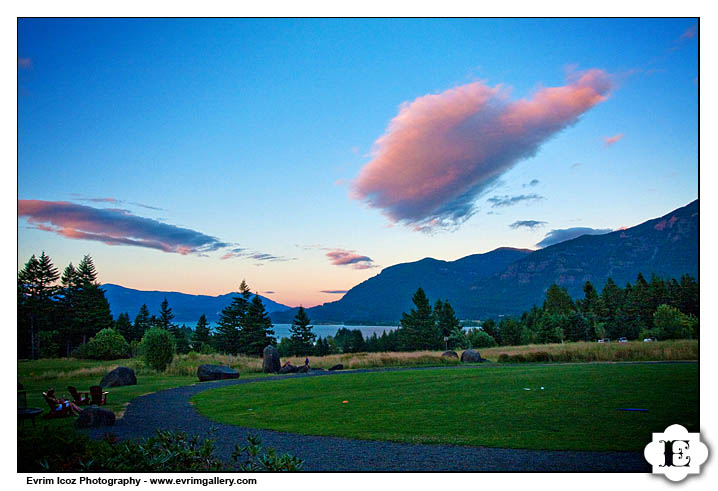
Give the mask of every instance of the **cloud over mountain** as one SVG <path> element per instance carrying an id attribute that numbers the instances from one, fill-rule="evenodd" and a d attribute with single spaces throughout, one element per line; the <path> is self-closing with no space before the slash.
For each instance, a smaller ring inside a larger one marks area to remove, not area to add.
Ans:
<path id="1" fill-rule="evenodd" d="M 612 229 L 595 229 L 587 227 L 571 227 L 573 228 L 561 229 L 555 229 L 548 232 L 544 238 L 540 242 L 536 244 L 537 247 L 542 248 L 579 237 L 583 235 L 598 235 L 612 232 Z"/>
<path id="2" fill-rule="evenodd" d="M 531 220 L 518 220 L 508 226 L 513 229 L 524 228 L 535 229 L 535 228 L 544 226 L 547 222 L 543 221 Z"/>
<path id="3" fill-rule="evenodd" d="M 533 156 L 544 142 L 577 121 L 580 116 L 595 105 L 605 100 L 611 88 L 610 76 L 601 70 L 594 69 L 573 75 L 565 86 L 541 88 L 529 99 L 510 101 L 508 90 L 501 86 L 491 87 L 480 82 L 471 83 L 436 94 L 426 95 L 401 105 L 398 114 L 392 119 L 383 135 L 375 142 L 371 160 L 362 170 L 353 184 L 352 197 L 381 210 L 391 221 L 412 225 L 418 230 L 429 228 L 457 226 L 475 213 L 474 201 L 520 160 Z"/>

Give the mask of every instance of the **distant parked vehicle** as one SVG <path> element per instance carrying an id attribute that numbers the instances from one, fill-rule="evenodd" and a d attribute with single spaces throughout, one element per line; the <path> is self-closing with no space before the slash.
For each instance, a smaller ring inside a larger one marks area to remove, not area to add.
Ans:
<path id="1" fill-rule="evenodd" d="M 643 342 L 655 342 L 658 340 L 655 338 L 644 338 Z"/>
<path id="2" fill-rule="evenodd" d="M 610 343 L 610 338 L 603 338 L 598 340 L 598 343 Z"/>
<path id="3" fill-rule="evenodd" d="M 629 340 L 625 337 L 622 337 L 618 339 L 618 342 L 621 343 L 627 343 L 628 341 Z"/>

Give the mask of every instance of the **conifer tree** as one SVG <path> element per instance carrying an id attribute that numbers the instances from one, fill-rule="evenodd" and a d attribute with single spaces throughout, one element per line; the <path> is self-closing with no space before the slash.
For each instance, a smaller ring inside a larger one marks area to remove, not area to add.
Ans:
<path id="1" fill-rule="evenodd" d="M 399 328 L 400 332 L 399 336 L 401 349 L 406 351 L 423 350 L 433 350 L 440 349 L 442 344 L 441 335 L 436 325 L 434 312 L 423 289 L 419 287 L 413 296 L 412 300 L 415 306 L 409 313 L 403 313 Z"/>
<path id="2" fill-rule="evenodd" d="M 447 339 L 443 346 L 447 349 L 454 349 L 463 347 L 466 341 L 458 318 L 456 317 L 455 312 L 448 300 L 444 302 L 438 299 L 434 306 L 434 310 L 437 321 L 437 325 L 443 339 Z"/>
<path id="3" fill-rule="evenodd" d="M 153 326 L 149 310 L 146 304 L 143 304 L 140 308 L 134 322 L 133 327 L 132 340 L 141 340 L 143 337 L 145 332 Z"/>
<path id="4" fill-rule="evenodd" d="M 115 322 L 115 328 L 123 337 L 128 343 L 132 341 L 133 331 L 133 327 L 130 321 L 128 313 L 120 313 L 117 318 Z"/>
<path id="5" fill-rule="evenodd" d="M 258 356 L 262 354 L 265 347 L 270 344 L 275 345 L 277 340 L 274 336 L 273 326 L 260 297 L 255 294 L 247 309 L 246 315 L 243 323 L 240 337 L 242 347 L 241 351 L 251 356 Z"/>
<path id="6" fill-rule="evenodd" d="M 243 350 L 241 331 L 243 327 L 249 306 L 249 299 L 251 296 L 251 292 L 244 279 L 239 287 L 239 295 L 234 297 L 231 304 L 221 311 L 216 330 L 215 341 L 218 351 L 235 355 Z"/>
<path id="7" fill-rule="evenodd" d="M 18 348 L 35 360 L 38 356 L 41 336 L 39 334 L 43 331 L 50 331 L 54 324 L 55 310 L 55 296 L 58 291 L 56 283 L 60 275 L 47 254 L 43 251 L 39 259 L 32 255 L 22 270 L 18 274 Z"/>
<path id="8" fill-rule="evenodd" d="M 316 337 L 312 330 L 312 326 L 310 325 L 310 320 L 304 308 L 300 305 L 297 315 L 296 315 L 290 328 L 291 333 L 290 338 L 291 343 L 290 345 L 291 355 L 304 356 L 312 354 L 314 349 L 314 341 Z"/>
<path id="9" fill-rule="evenodd" d="M 200 352 L 204 346 L 210 344 L 210 329 L 205 314 L 202 314 L 197 322 L 192 340 L 193 348 L 194 351 Z"/>

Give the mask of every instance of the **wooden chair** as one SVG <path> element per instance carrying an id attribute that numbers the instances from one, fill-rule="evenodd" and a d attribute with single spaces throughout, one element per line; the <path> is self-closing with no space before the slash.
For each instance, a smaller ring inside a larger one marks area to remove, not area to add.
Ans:
<path id="1" fill-rule="evenodd" d="M 90 393 L 86 392 L 78 392 L 74 386 L 68 386 L 68 390 L 72 397 L 73 397 L 73 401 L 76 405 L 81 406 L 90 404 Z"/>
<path id="2" fill-rule="evenodd" d="M 58 410 L 58 404 L 55 399 L 50 397 L 46 392 L 42 392 L 44 398 L 49 407 L 49 412 L 44 417 L 45 419 L 49 419 L 65 417 L 71 415 L 71 410 L 69 406 L 63 405 Z"/>
<path id="3" fill-rule="evenodd" d="M 98 406 L 106 404 L 106 398 L 109 392 L 103 392 L 101 386 L 90 386 L 90 391 L 91 399 L 90 404 L 94 405 L 98 405 Z"/>

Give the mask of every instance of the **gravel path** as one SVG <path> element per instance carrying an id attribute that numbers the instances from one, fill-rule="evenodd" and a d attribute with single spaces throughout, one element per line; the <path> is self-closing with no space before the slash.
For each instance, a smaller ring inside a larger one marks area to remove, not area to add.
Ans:
<path id="1" fill-rule="evenodd" d="M 207 436 L 214 427 L 212 437 L 216 439 L 216 454 L 231 462 L 231 453 L 235 443 L 245 444 L 247 434 L 259 434 L 264 446 L 273 447 L 280 453 L 288 452 L 305 460 L 304 471 L 500 471 L 520 472 L 650 472 L 651 468 L 640 452 L 547 451 L 442 445 L 409 444 L 389 442 L 357 440 L 335 437 L 311 436 L 275 431 L 246 428 L 214 422 L 198 413 L 189 403 L 189 399 L 199 392 L 223 386 L 256 382 L 267 383 L 289 377 L 323 376 L 365 372 L 374 370 L 354 370 L 350 372 L 325 372 L 254 379 L 228 380 L 216 382 L 208 382 L 165 390 L 135 398 L 128 407 L 125 414 L 114 427 L 89 430 L 92 437 L 98 438 L 108 431 L 122 439 L 152 436 L 156 429 L 168 429 Z"/>

